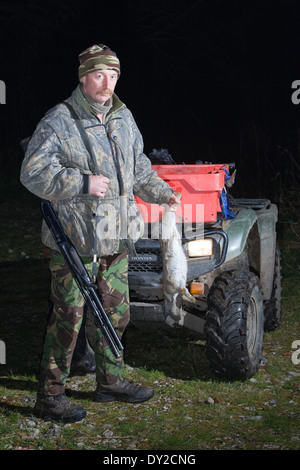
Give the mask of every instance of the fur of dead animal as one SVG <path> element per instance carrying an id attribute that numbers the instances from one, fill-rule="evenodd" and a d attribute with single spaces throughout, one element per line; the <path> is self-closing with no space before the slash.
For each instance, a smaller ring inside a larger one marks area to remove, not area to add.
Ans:
<path id="1" fill-rule="evenodd" d="M 171 302 L 174 300 L 174 296 L 179 294 L 183 295 L 193 302 L 195 302 L 195 298 L 190 293 L 186 287 L 187 275 L 187 261 L 183 250 L 181 237 L 176 226 L 176 217 L 174 212 L 167 207 L 166 207 L 161 219 L 160 226 L 160 242 L 162 254 L 163 266 L 163 291 L 165 299 Z"/>

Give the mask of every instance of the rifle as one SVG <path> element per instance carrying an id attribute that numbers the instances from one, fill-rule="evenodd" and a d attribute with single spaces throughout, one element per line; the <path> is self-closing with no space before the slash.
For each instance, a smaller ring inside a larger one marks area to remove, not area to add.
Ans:
<path id="1" fill-rule="evenodd" d="M 65 232 L 50 202 L 48 201 L 42 201 L 41 206 L 42 215 L 52 234 L 60 251 L 69 267 L 72 274 L 80 289 L 91 312 L 94 316 L 98 325 L 107 341 L 110 348 L 117 359 L 121 356 L 119 351 L 124 350 L 123 346 L 110 321 L 100 301 L 97 291 L 97 286 L 92 282 L 88 273 L 78 253 L 73 244 Z"/>

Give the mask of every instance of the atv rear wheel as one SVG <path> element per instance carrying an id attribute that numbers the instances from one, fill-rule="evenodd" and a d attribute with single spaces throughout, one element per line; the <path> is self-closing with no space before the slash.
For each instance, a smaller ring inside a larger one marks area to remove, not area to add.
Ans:
<path id="1" fill-rule="evenodd" d="M 264 331 L 264 319 L 263 302 L 258 277 L 249 272 L 230 271 L 223 273 L 216 278 L 209 295 L 208 302 L 209 308 L 206 323 L 206 351 L 208 360 L 214 373 L 218 376 L 232 380 L 244 380 L 253 376 L 257 371 L 260 365 Z"/>

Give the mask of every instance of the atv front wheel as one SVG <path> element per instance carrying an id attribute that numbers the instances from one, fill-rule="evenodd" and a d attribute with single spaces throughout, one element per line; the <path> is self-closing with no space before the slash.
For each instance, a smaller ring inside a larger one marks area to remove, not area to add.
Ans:
<path id="1" fill-rule="evenodd" d="M 206 322 L 206 352 L 208 360 L 213 371 L 217 376 L 233 380 L 244 380 L 253 376 L 259 368 L 263 346 L 264 326 L 264 313 L 262 296 L 257 275 L 249 272 L 230 271 L 223 273 L 216 278 L 209 295 L 208 302 L 209 307 Z"/>

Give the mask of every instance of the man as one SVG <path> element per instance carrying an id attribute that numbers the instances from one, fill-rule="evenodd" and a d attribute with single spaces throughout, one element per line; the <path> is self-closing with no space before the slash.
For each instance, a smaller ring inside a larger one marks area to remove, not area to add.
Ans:
<path id="1" fill-rule="evenodd" d="M 67 234 L 75 245 L 88 271 L 98 284 L 102 303 L 120 339 L 129 321 L 129 300 L 127 270 L 128 264 L 127 248 L 131 248 L 141 232 L 139 226 L 141 220 L 135 204 L 134 195 L 138 196 L 147 202 L 167 204 L 173 209 L 181 202 L 169 186 L 152 171 L 149 159 L 144 155 L 142 138 L 131 113 L 114 92 L 120 73 L 120 63 L 115 53 L 107 46 L 100 44 L 88 48 L 79 55 L 79 84 L 70 97 L 47 112 L 39 124 L 29 143 L 21 169 L 21 181 L 28 189 L 39 197 L 51 201 Z M 48 323 L 43 352 L 35 412 L 37 416 L 61 419 L 69 422 L 81 420 L 86 414 L 83 408 L 69 402 L 65 395 L 65 384 L 69 374 L 72 357 L 83 316 L 84 300 L 47 227 L 43 222 L 42 241 L 53 251 L 50 263 L 53 310 Z M 124 358 L 116 359 L 111 352 L 101 332 L 97 328 L 95 350 L 97 386 L 95 396 L 96 401 L 112 401 L 143 402 L 154 396 L 151 387 L 139 386 L 126 380 L 123 374 Z M 88 141 L 87 145 L 78 127 L 78 120 L 82 125 Z"/>

